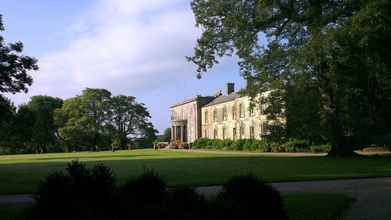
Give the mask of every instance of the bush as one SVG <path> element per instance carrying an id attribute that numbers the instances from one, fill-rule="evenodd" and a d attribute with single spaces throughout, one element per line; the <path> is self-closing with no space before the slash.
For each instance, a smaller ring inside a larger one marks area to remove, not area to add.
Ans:
<path id="1" fill-rule="evenodd" d="M 293 139 L 289 139 L 287 142 L 283 143 L 272 142 L 264 140 L 248 139 L 232 140 L 228 140 L 210 139 L 202 138 L 195 141 L 191 146 L 195 149 L 210 149 L 221 150 L 244 151 L 248 151 L 271 152 L 308 152 L 310 151 L 315 153 L 324 152 L 328 152 L 331 147 L 328 145 L 315 145 L 310 147 L 309 142 L 305 140 Z"/>
<path id="2" fill-rule="evenodd" d="M 62 172 L 56 172 L 48 176 L 41 184 L 35 196 L 36 202 L 29 216 L 29 219 L 104 219 L 108 219 L 111 214 L 111 206 L 113 199 L 113 195 L 115 188 L 115 181 L 110 168 L 98 165 L 91 169 L 87 169 L 85 165 L 76 161 L 69 164 L 66 173 Z"/>
<path id="3" fill-rule="evenodd" d="M 138 177 L 127 181 L 123 186 L 116 185 L 114 176 L 110 168 L 100 165 L 88 168 L 83 164 L 78 162 L 71 162 L 65 172 L 56 172 L 50 175 L 43 181 L 35 195 L 36 203 L 24 219 L 52 219 L 93 220 L 152 219 L 217 219 L 223 217 L 240 217 L 245 219 L 262 212 L 262 219 L 285 219 L 285 213 L 282 207 L 281 199 L 277 191 L 262 182 L 255 177 L 251 176 L 236 177 L 225 183 L 223 192 L 218 195 L 217 199 L 208 202 L 192 188 L 182 188 L 171 190 L 167 190 L 165 182 L 155 172 L 148 170 Z"/>
<path id="4" fill-rule="evenodd" d="M 171 204 L 169 213 L 171 219 L 202 219 L 208 216 L 208 204 L 203 196 L 199 195 L 195 190 L 191 188 L 185 187 L 186 188 L 181 188 L 173 190 L 170 195 L 168 203 Z"/>
<path id="5" fill-rule="evenodd" d="M 310 146 L 310 151 L 313 153 L 327 153 L 331 150 L 331 146 L 329 144 L 325 144 L 323 145 L 316 145 Z"/>
<path id="6" fill-rule="evenodd" d="M 227 218 L 234 219 L 252 219 L 256 216 L 260 216 L 261 219 L 269 219 L 284 220 L 288 218 L 284 210 L 282 200 L 279 194 L 275 189 L 268 185 L 267 185 L 256 177 L 251 175 L 240 176 L 230 179 L 223 187 L 223 191 L 218 195 L 215 206 L 216 210 L 215 219 L 223 219 Z"/>
<path id="7" fill-rule="evenodd" d="M 158 174 L 151 170 L 147 170 L 140 176 L 135 179 L 131 179 L 124 184 L 119 190 L 118 201 L 119 205 L 118 206 L 119 210 L 116 212 L 119 214 L 118 219 L 138 219 L 143 217 L 148 218 L 153 218 L 165 215 L 167 206 L 166 202 L 167 194 L 166 183 L 162 180 Z"/>
<path id="8" fill-rule="evenodd" d="M 281 145 L 285 152 L 304 152 L 309 150 L 309 144 L 308 142 L 304 140 L 294 139 L 289 139 L 289 140 Z"/>

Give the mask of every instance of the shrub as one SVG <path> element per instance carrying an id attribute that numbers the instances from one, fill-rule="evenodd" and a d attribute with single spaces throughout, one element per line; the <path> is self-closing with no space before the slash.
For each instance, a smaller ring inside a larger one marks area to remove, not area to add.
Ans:
<path id="1" fill-rule="evenodd" d="M 282 148 L 284 148 L 284 151 L 287 152 L 301 152 L 308 151 L 309 149 L 309 144 L 308 142 L 304 140 L 294 139 L 289 139 L 289 140 L 281 145 Z"/>
<path id="2" fill-rule="evenodd" d="M 144 217 L 149 218 L 163 216 L 167 213 L 165 211 L 167 207 L 165 202 L 167 197 L 167 191 L 165 182 L 161 178 L 158 174 L 151 170 L 146 170 L 143 174 L 135 179 L 131 179 L 126 182 L 119 190 L 119 209 L 118 214 L 121 215 L 117 218 L 122 219 L 136 219 Z"/>
<path id="3" fill-rule="evenodd" d="M 194 149 L 211 149 L 222 150 L 245 151 L 249 151 L 272 152 L 306 152 L 311 151 L 308 141 L 296 139 L 290 139 L 284 143 L 272 142 L 264 140 L 248 139 L 233 140 L 229 140 L 211 139 L 202 138 L 195 141 L 192 145 Z M 327 146 L 320 146 L 312 147 L 314 151 L 327 152 Z"/>
<path id="4" fill-rule="evenodd" d="M 215 219 L 235 218 L 240 219 L 252 219 L 256 216 L 259 216 L 263 219 L 269 219 L 284 220 L 288 218 L 283 208 L 282 200 L 279 194 L 275 189 L 268 185 L 267 185 L 256 177 L 251 175 L 240 176 L 230 179 L 223 187 L 223 191 L 218 195 L 215 206 L 216 211 L 215 215 Z"/>
<path id="5" fill-rule="evenodd" d="M 280 196 L 274 189 L 252 176 L 235 177 L 225 184 L 223 192 L 218 195 L 217 199 L 208 202 L 192 188 L 181 188 L 168 191 L 165 183 L 155 172 L 148 170 L 138 177 L 128 180 L 123 186 L 117 186 L 111 169 L 102 165 L 97 165 L 88 169 L 84 164 L 77 162 L 71 162 L 65 172 L 56 172 L 51 174 L 43 181 L 35 195 L 36 203 L 25 219 L 54 219 L 91 220 L 154 219 L 217 219 L 223 217 L 231 217 L 248 218 L 260 212 L 265 219 L 285 219 L 285 214 L 283 210 Z"/>
<path id="6" fill-rule="evenodd" d="M 196 149 L 205 149 L 212 144 L 212 140 L 211 139 L 203 138 L 199 138 L 201 139 L 197 139 L 194 143 L 193 141 L 192 147 Z"/>
<path id="7" fill-rule="evenodd" d="M 32 209 L 28 219 L 108 219 L 111 214 L 111 206 L 113 199 L 113 193 L 115 189 L 115 181 L 110 168 L 98 165 L 91 169 L 86 168 L 84 164 L 74 161 L 68 165 L 67 172 L 56 172 L 48 176 L 40 185 L 35 195 L 36 203 Z"/>
<path id="8" fill-rule="evenodd" d="M 185 187 L 186 188 L 181 188 L 173 190 L 170 194 L 168 203 L 171 204 L 169 213 L 171 219 L 200 219 L 205 218 L 208 214 L 208 204 L 203 196 L 199 195 L 195 190 L 191 188 Z"/>
<path id="9" fill-rule="evenodd" d="M 328 144 L 324 144 L 322 145 L 316 145 L 310 146 L 310 151 L 313 153 L 327 153 L 331 150 L 331 146 Z"/>

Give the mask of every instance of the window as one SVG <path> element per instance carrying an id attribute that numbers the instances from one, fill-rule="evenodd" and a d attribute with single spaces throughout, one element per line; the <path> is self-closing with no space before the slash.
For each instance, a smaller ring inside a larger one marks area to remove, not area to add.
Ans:
<path id="1" fill-rule="evenodd" d="M 213 121 L 216 122 L 217 122 L 217 109 L 215 108 L 213 112 Z"/>
<path id="2" fill-rule="evenodd" d="M 222 139 L 226 139 L 226 129 L 224 126 L 222 129 Z"/>
<path id="3" fill-rule="evenodd" d="M 236 118 L 236 105 L 233 105 L 232 108 L 232 119 L 235 120 Z"/>
<path id="4" fill-rule="evenodd" d="M 241 140 L 244 136 L 244 126 L 241 126 L 240 129 L 240 138 Z"/>
<path id="5" fill-rule="evenodd" d="M 227 108 L 225 105 L 223 108 L 223 120 L 226 121 L 228 116 L 227 112 Z"/>
<path id="6" fill-rule="evenodd" d="M 245 117 L 245 108 L 244 104 L 240 103 L 242 104 L 239 104 L 240 117 L 243 118 Z"/>
<path id="7" fill-rule="evenodd" d="M 237 133 L 236 128 L 233 128 L 233 135 L 232 133 L 233 140 L 236 140 L 236 137 Z"/>
<path id="8" fill-rule="evenodd" d="M 259 113 L 261 116 L 264 112 L 264 107 L 262 103 L 259 105 Z"/>
<path id="9" fill-rule="evenodd" d="M 266 134 L 267 132 L 267 124 L 266 123 L 262 123 L 261 126 L 261 132 L 262 134 Z"/>
<path id="10" fill-rule="evenodd" d="M 250 107 L 249 112 L 250 110 L 250 116 L 254 116 L 255 114 L 254 107 Z"/>
<path id="11" fill-rule="evenodd" d="M 214 129 L 214 139 L 217 139 L 218 137 L 218 133 L 217 129 Z"/>
<path id="12" fill-rule="evenodd" d="M 207 109 L 204 113 L 204 122 L 207 123 L 208 123 L 208 113 Z"/>
<path id="13" fill-rule="evenodd" d="M 254 126 L 251 126 L 250 129 L 250 139 L 254 139 L 255 135 L 255 131 Z"/>

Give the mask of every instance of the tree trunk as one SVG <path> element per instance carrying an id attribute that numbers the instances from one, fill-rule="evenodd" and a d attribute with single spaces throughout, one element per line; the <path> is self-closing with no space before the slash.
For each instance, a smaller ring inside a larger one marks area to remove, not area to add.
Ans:
<path id="1" fill-rule="evenodd" d="M 335 108 L 335 112 L 332 116 L 332 129 L 331 133 L 332 133 L 331 149 L 329 153 L 328 152 L 328 156 L 337 157 L 349 157 L 357 155 L 354 151 L 353 145 L 352 144 L 344 134 L 344 132 L 340 122 L 338 112 L 338 108 Z"/>

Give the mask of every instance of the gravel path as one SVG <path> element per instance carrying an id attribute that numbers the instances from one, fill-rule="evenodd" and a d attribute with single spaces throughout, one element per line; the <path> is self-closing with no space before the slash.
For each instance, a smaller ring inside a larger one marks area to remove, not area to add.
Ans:
<path id="1" fill-rule="evenodd" d="M 391 177 L 387 178 L 358 179 L 348 180 L 315 181 L 301 182 L 295 182 L 273 183 L 271 185 L 281 192 L 307 192 L 322 193 L 326 192 L 337 193 L 344 193 L 349 195 L 356 199 L 356 201 L 346 215 L 346 220 L 370 220 L 374 219 L 379 220 L 387 220 L 391 219 Z M 4 195 L 0 197 L 0 204 L 32 204 L 34 201 L 31 195 Z M 208 197 L 216 195 L 221 190 L 221 186 L 211 186 L 209 187 L 198 187 L 197 191 Z"/>

